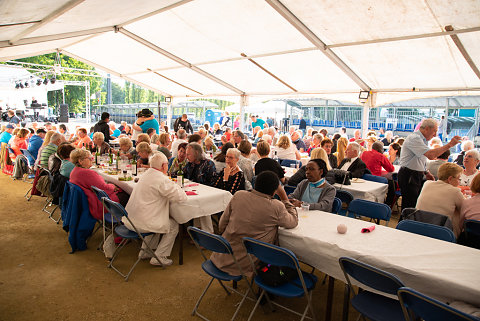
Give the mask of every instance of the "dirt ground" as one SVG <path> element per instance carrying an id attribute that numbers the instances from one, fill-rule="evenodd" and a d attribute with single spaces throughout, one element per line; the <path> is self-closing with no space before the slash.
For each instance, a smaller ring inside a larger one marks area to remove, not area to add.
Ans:
<path id="1" fill-rule="evenodd" d="M 28 202 L 23 196 L 31 184 L 20 181 L 12 181 L 10 177 L 0 173 L 0 320 L 196 320 L 201 319 L 190 315 L 197 299 L 210 278 L 201 270 L 202 258 L 196 248 L 185 240 L 184 265 L 178 265 L 178 239 L 172 254 L 173 265 L 164 269 L 152 266 L 146 261 L 140 262 L 127 283 L 112 269 L 107 268 L 108 261 L 96 247 L 102 236 L 100 232 L 93 236 L 86 251 L 71 254 L 66 234 L 59 225 L 55 224 L 42 209 L 45 199 L 35 196 Z M 230 320 L 240 299 L 235 293 L 227 297 L 218 283 L 214 283 L 200 306 L 200 311 L 212 320 Z M 324 320 L 325 314 L 327 286 L 319 281 L 313 295 L 315 309 L 318 320 Z M 264 313 L 260 308 L 252 320 L 297 320 L 297 316 L 282 310 Z M 341 316 L 344 283 L 336 281 L 332 320 L 339 320 Z M 125 269 L 136 260 L 137 248 L 134 244 L 127 244 L 117 263 Z M 305 299 L 283 300 L 277 301 L 303 311 Z M 236 320 L 246 320 L 254 304 L 247 301 Z M 358 314 L 350 309 L 350 319 L 356 318 Z M 319 280 L 323 280 L 324 274 L 317 272 Z M 244 289 L 243 284 L 239 284 L 239 288 Z"/>

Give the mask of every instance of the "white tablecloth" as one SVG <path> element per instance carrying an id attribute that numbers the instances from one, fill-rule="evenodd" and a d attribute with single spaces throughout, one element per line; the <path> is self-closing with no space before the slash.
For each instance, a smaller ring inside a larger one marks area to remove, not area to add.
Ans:
<path id="1" fill-rule="evenodd" d="M 480 307 L 480 275 L 478 271 L 480 264 L 480 250 L 475 249 L 414 234 L 379 225 L 370 233 L 360 233 L 361 228 L 371 226 L 373 223 L 319 211 L 299 212 L 299 225 L 293 229 L 280 229 L 280 245 L 292 250 L 301 260 L 314 266 L 323 272 L 337 279 L 344 281 L 344 276 L 338 262 L 339 257 L 346 256 L 359 260 L 395 274 L 405 285 L 445 302 L 450 302 L 454 300 L 466 302 Z M 336 228 L 339 223 L 347 224 L 348 230 L 346 234 L 337 233 Z"/>
<path id="2" fill-rule="evenodd" d="M 185 223 L 192 219 L 208 216 L 217 213 L 221 212 L 226 208 L 232 197 L 230 192 L 223 190 L 200 184 L 193 187 L 186 187 L 191 183 L 186 183 L 185 191 L 190 191 L 195 190 L 198 195 L 189 195 L 187 202 L 175 203 L 170 204 L 170 216 L 174 218 L 179 224 Z M 131 194 L 136 184 L 134 181 L 119 181 L 117 175 L 109 175 L 98 169 L 94 169 L 104 178 L 106 182 L 114 184 L 119 187 L 124 191 Z"/>
<path id="3" fill-rule="evenodd" d="M 349 192 L 353 195 L 355 199 L 361 199 L 383 203 L 384 202 L 386 193 L 388 188 L 388 184 L 386 184 L 370 181 L 365 180 L 361 179 L 360 182 L 356 182 L 352 181 L 351 185 L 334 184 L 336 190 L 341 189 L 345 190 Z"/>

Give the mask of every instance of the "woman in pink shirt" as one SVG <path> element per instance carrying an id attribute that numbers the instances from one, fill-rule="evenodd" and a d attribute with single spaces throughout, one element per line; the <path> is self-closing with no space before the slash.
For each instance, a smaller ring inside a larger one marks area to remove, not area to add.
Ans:
<path id="1" fill-rule="evenodd" d="M 459 225 L 463 231 L 463 225 L 465 220 L 473 219 L 474 220 L 480 220 L 480 175 L 476 175 L 473 179 L 471 183 L 470 188 L 473 194 L 471 198 L 465 200 L 462 205 L 460 212 L 460 216 Z"/>
<path id="2" fill-rule="evenodd" d="M 95 218 L 101 220 L 102 218 L 102 205 L 91 188 L 91 186 L 95 186 L 107 193 L 111 200 L 118 202 L 120 202 L 124 207 L 128 201 L 128 194 L 122 191 L 114 185 L 105 183 L 104 179 L 97 173 L 89 168 L 93 165 L 93 158 L 91 154 L 88 150 L 80 149 L 76 149 L 70 153 L 70 160 L 75 166 L 70 175 L 70 182 L 79 186 L 85 193 L 88 199 L 90 214 Z"/>

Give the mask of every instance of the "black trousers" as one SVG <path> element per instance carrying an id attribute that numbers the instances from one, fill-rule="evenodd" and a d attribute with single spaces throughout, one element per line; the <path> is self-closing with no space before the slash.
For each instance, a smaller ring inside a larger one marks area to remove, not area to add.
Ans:
<path id="1" fill-rule="evenodd" d="M 402 197 L 402 212 L 404 208 L 415 208 L 417 200 L 419 196 L 425 180 L 424 176 L 424 172 L 412 170 L 405 167 L 401 167 L 398 173 L 398 183 L 401 191 Z"/>

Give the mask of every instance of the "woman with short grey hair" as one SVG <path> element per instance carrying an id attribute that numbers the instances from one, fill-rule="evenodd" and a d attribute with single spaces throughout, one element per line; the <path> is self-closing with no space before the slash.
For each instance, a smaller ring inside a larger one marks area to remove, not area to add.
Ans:
<path id="1" fill-rule="evenodd" d="M 222 189 L 229 191 L 231 194 L 235 194 L 236 191 L 245 189 L 245 181 L 243 173 L 237 163 L 241 156 L 241 152 L 236 148 L 229 148 L 226 152 L 225 160 L 226 166 L 219 174 L 213 186 Z"/>
<path id="2" fill-rule="evenodd" d="M 460 186 L 470 186 L 471 183 L 473 179 L 473 178 L 480 172 L 476 169 L 480 162 L 480 154 L 476 149 L 472 149 L 468 151 L 467 151 L 464 158 L 463 162 L 464 168 L 465 168 L 460 176 Z"/>

